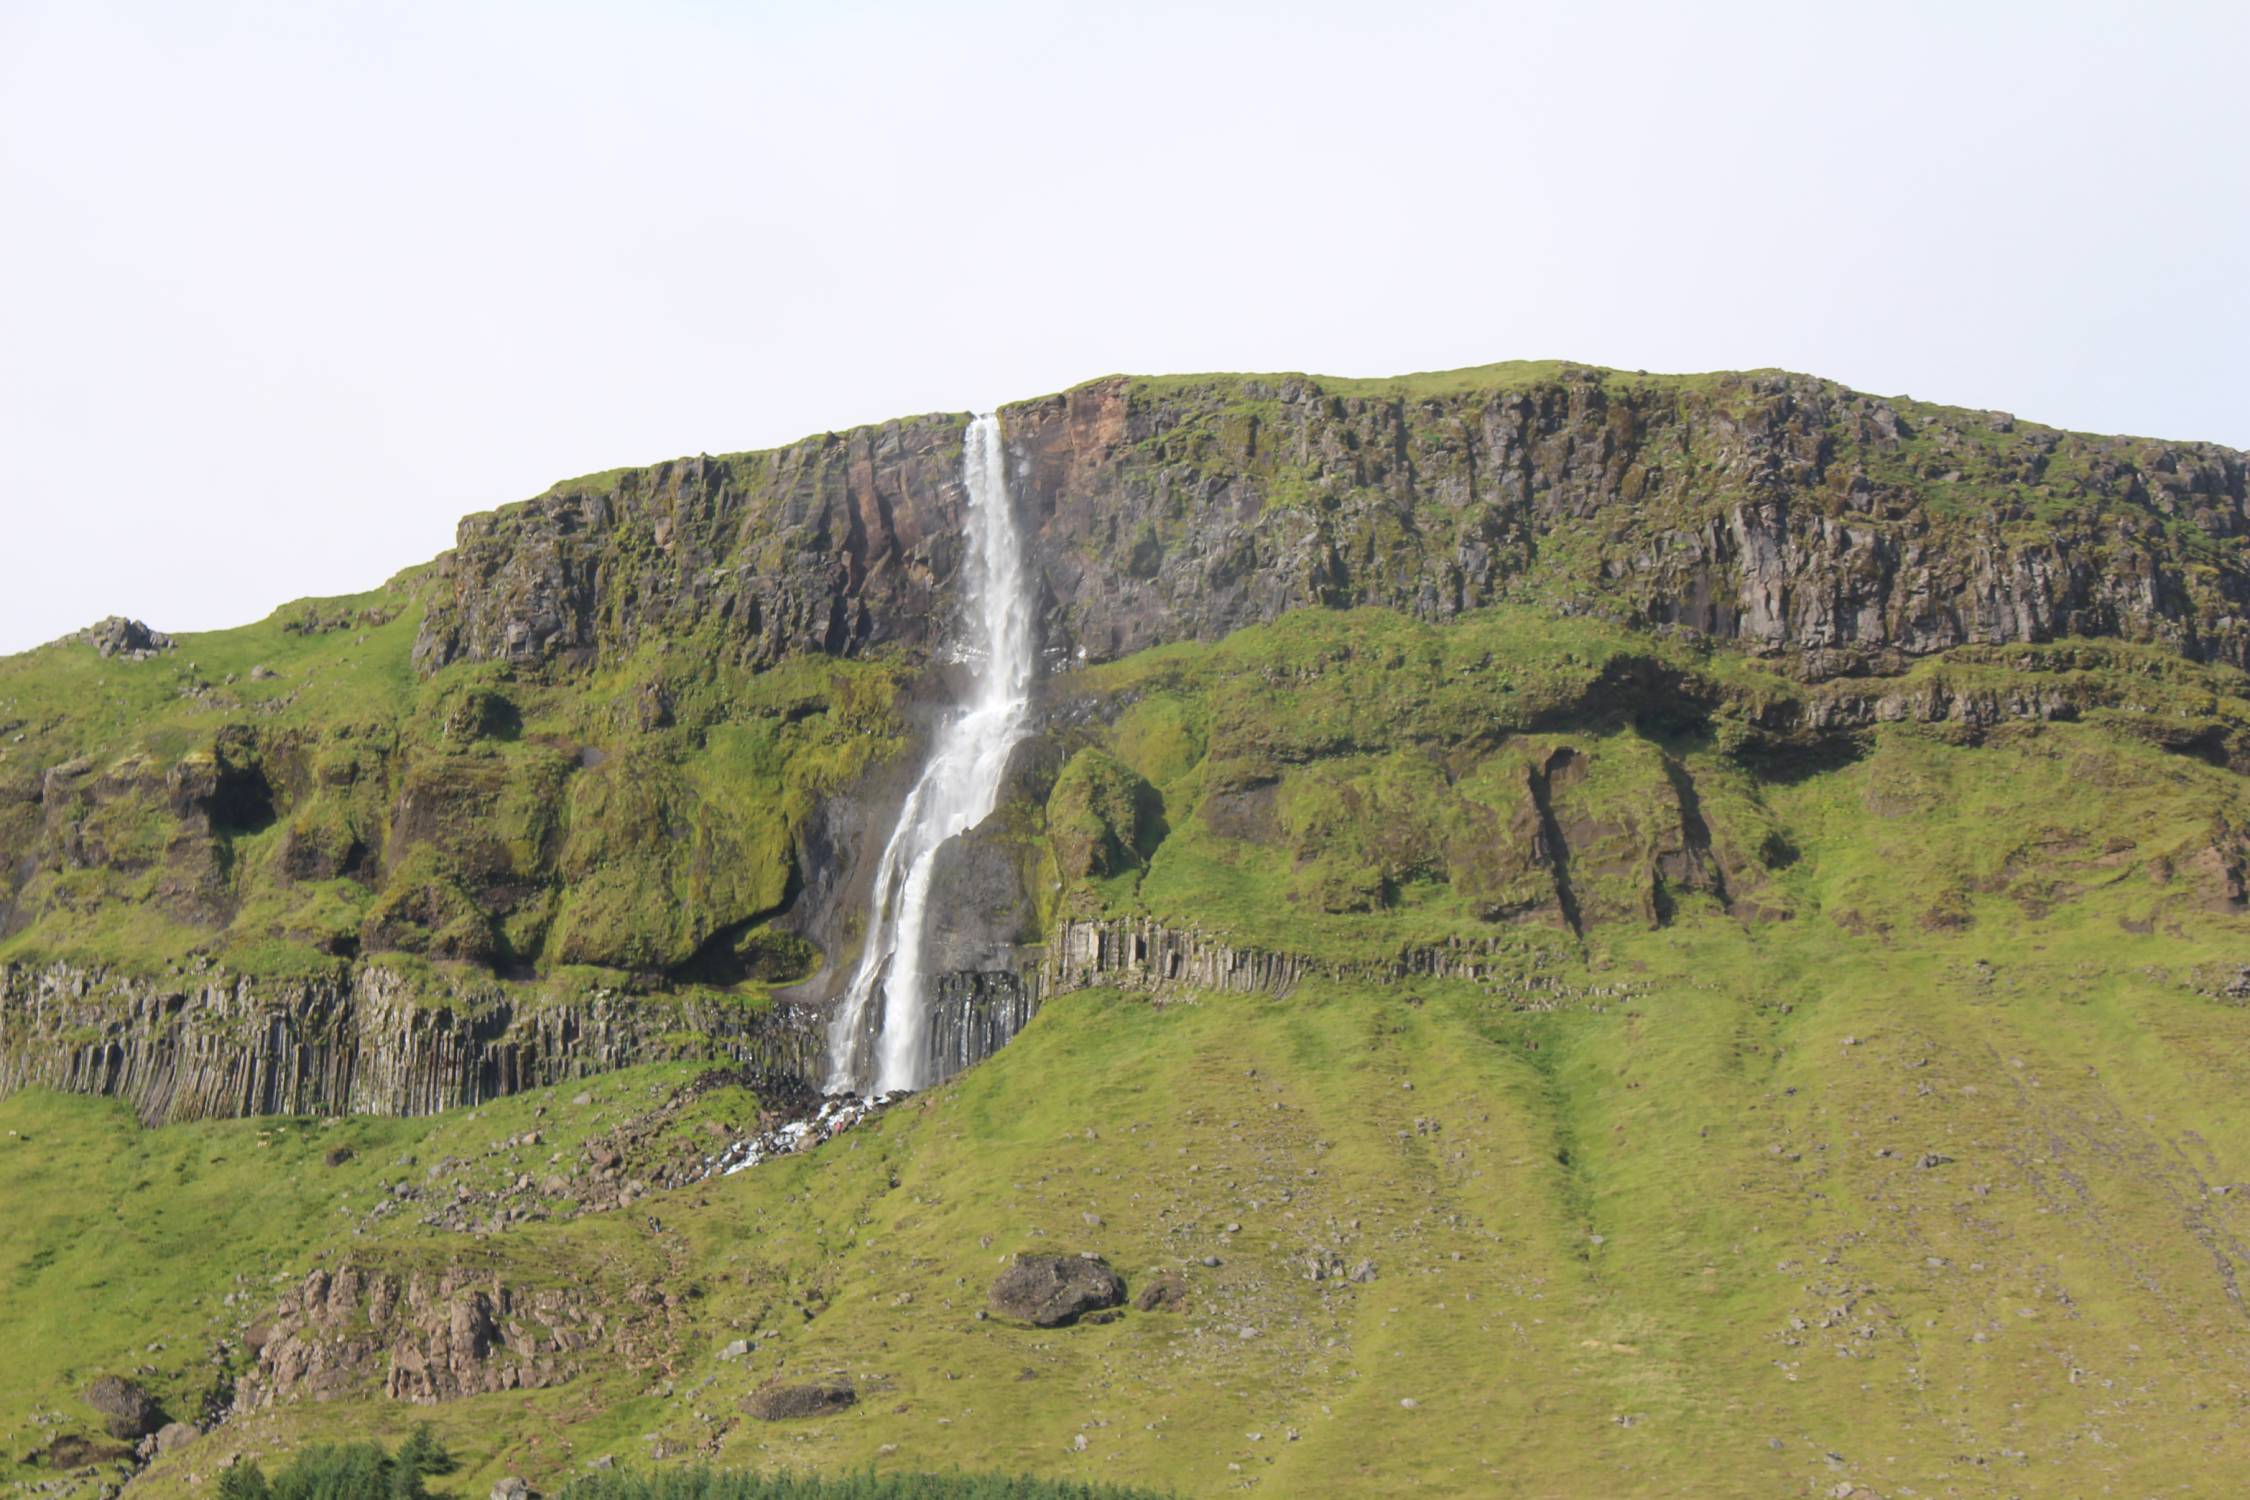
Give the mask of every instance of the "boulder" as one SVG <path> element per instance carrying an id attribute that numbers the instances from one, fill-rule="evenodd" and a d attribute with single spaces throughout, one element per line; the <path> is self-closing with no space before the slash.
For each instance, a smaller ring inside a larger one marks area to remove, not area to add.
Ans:
<path id="1" fill-rule="evenodd" d="M 105 1375 L 95 1380 L 84 1393 L 85 1402 L 104 1415 L 106 1430 L 115 1438 L 131 1440 L 153 1433 L 163 1424 L 162 1413 L 153 1397 L 136 1382 L 112 1375 Z"/>
<path id="2" fill-rule="evenodd" d="M 532 1492 L 526 1480 L 520 1476 L 508 1475 L 496 1481 L 490 1491 L 489 1500 L 531 1500 Z"/>
<path id="3" fill-rule="evenodd" d="M 1098 1257 L 1082 1256 L 1020 1256 L 994 1281 L 988 1300 L 991 1311 L 998 1317 L 1038 1327 L 1067 1326 L 1086 1314 L 1122 1305 L 1127 1290 L 1121 1277 Z"/>
<path id="4" fill-rule="evenodd" d="M 192 1424 L 184 1422 L 172 1422 L 164 1425 L 154 1435 L 155 1448 L 158 1455 L 170 1453 L 188 1445 L 201 1435 L 200 1430 Z"/>
<path id="5" fill-rule="evenodd" d="M 745 1399 L 744 1409 L 751 1417 L 763 1421 L 786 1420 L 834 1415 L 856 1404 L 856 1392 L 849 1382 L 840 1379 L 801 1384 L 769 1383 Z"/>
<path id="6" fill-rule="evenodd" d="M 1184 1308 L 1187 1297 L 1186 1280 L 1176 1271 L 1168 1270 L 1153 1275 L 1144 1281 L 1132 1304 L 1135 1309 L 1142 1312 L 1163 1311 L 1176 1311 Z"/>

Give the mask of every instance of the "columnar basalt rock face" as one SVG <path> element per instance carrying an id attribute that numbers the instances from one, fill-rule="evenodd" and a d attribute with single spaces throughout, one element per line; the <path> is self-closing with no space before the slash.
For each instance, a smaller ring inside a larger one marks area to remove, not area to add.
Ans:
<path id="1" fill-rule="evenodd" d="M 723 1003 L 597 993 L 574 1000 L 530 1001 L 495 986 L 438 1002 L 386 968 L 364 965 L 344 978 L 268 985 L 237 977 L 166 986 L 59 964 L 42 968 L 0 965 L 0 1094 L 31 1086 L 123 1098 L 147 1121 L 250 1115 L 349 1112 L 419 1115 L 682 1053 L 726 1056 L 780 1082 L 817 1075 L 822 1039 L 818 1019 L 794 1005 L 758 1012 Z"/>

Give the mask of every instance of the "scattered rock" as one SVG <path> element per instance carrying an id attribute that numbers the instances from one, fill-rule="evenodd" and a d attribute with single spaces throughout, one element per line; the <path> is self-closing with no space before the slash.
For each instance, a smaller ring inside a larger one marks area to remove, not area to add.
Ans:
<path id="1" fill-rule="evenodd" d="M 350 1146 L 338 1145 L 324 1154 L 324 1164 L 332 1168 L 343 1165 L 354 1159 L 355 1153 Z"/>
<path id="2" fill-rule="evenodd" d="M 526 1480 L 519 1476 L 508 1475 L 495 1482 L 489 1493 L 489 1500 L 532 1500 L 532 1492 Z"/>
<path id="3" fill-rule="evenodd" d="M 786 1420 L 834 1415 L 856 1404 L 856 1391 L 847 1381 L 833 1380 L 793 1385 L 770 1383 L 746 1398 L 742 1407 L 751 1417 L 763 1421 Z"/>
<path id="4" fill-rule="evenodd" d="M 274 680 L 277 674 L 274 670 L 263 664 L 253 665 L 250 671 L 249 676 L 252 681 L 267 681 Z"/>
<path id="5" fill-rule="evenodd" d="M 1090 1312 L 1120 1306 L 1125 1300 L 1125 1283 L 1103 1260 L 1084 1256 L 1020 1256 L 994 1282 L 988 1298 L 991 1311 L 1001 1317 L 1039 1327 L 1064 1327 Z"/>
<path id="6" fill-rule="evenodd" d="M 718 1358 L 723 1361 L 730 1361 L 742 1358 L 754 1351 L 755 1345 L 747 1339 L 737 1339 L 725 1345 L 719 1352 Z"/>
<path id="7" fill-rule="evenodd" d="M 161 1427 L 154 1435 L 155 1448 L 158 1454 L 170 1453 L 189 1444 L 201 1435 L 200 1429 L 192 1424 L 184 1422 L 172 1422 Z"/>

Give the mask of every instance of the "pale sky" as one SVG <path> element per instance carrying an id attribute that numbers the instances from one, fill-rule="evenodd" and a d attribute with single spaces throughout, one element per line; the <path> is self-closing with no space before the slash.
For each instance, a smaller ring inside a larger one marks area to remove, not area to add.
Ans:
<path id="1" fill-rule="evenodd" d="M 761 446 L 896 414 L 987 407 L 1113 371 L 1296 369 L 1361 376 L 1550 356 L 1656 371 L 1776 366 L 2078 428 L 2250 443 L 2250 111 L 2242 81 L 2250 7 L 2238 4 L 1347 4 L 717 4 L 205 4 L 0 1 L 0 651 L 21 649 L 116 612 L 174 631 L 245 622 L 296 596 L 358 590 L 450 546 L 455 519 L 600 468 Z"/>

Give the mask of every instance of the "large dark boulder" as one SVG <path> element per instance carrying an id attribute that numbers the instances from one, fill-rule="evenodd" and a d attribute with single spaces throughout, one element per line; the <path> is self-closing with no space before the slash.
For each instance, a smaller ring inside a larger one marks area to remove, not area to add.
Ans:
<path id="1" fill-rule="evenodd" d="M 991 1312 L 1004 1319 L 1040 1327 L 1067 1326 L 1086 1314 L 1120 1306 L 1125 1301 L 1125 1281 L 1101 1259 L 1087 1256 L 1020 1256 L 995 1281 L 988 1296 Z"/>
<path id="2" fill-rule="evenodd" d="M 117 1439 L 137 1439 L 154 1432 L 164 1425 L 163 1413 L 155 1399 L 137 1383 L 114 1375 L 105 1375 L 95 1380 L 84 1393 L 85 1402 L 104 1415 L 106 1430 Z"/>
<path id="3" fill-rule="evenodd" d="M 850 1383 L 841 1379 L 801 1384 L 769 1383 L 744 1400 L 744 1409 L 751 1417 L 764 1421 L 786 1420 L 834 1415 L 856 1404 L 856 1392 Z"/>

